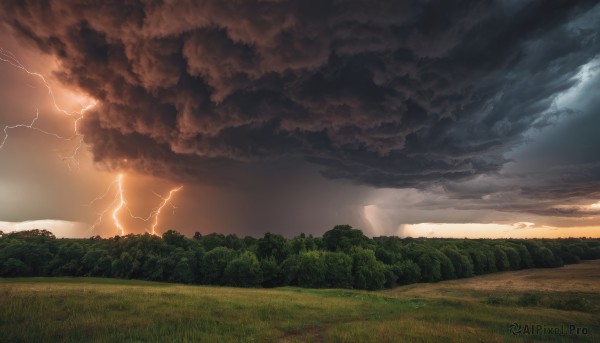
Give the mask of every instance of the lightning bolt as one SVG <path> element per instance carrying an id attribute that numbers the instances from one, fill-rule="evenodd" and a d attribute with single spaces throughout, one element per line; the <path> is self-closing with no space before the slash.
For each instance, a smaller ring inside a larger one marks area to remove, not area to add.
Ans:
<path id="1" fill-rule="evenodd" d="M 4 137 L 0 145 L 0 149 L 3 148 L 8 138 L 8 130 L 19 128 L 24 128 L 31 129 L 37 131 L 46 135 L 52 136 L 58 139 L 64 140 L 68 141 L 73 139 L 71 138 L 62 136 L 53 132 L 49 132 L 34 126 L 36 122 L 39 118 L 39 109 L 36 109 L 36 115 L 29 124 L 20 124 L 9 126 L 8 125 L 4 127 Z"/>
<path id="2" fill-rule="evenodd" d="M 30 124 L 19 124 L 11 126 L 5 126 L 3 131 L 4 131 L 5 136 L 0 145 L 0 149 L 4 147 L 5 144 L 8 137 L 8 130 L 22 127 L 31 129 L 34 128 L 33 126 L 38 119 L 39 117 L 39 110 L 36 110 L 36 115 L 34 119 L 32 120 Z"/>
<path id="3" fill-rule="evenodd" d="M 66 161 L 70 173 L 73 166 L 79 166 L 79 162 L 77 156 L 83 144 L 83 135 L 79 134 L 78 127 L 79 121 L 83 118 L 84 114 L 96 105 L 96 100 L 90 104 L 82 107 L 80 111 L 74 111 L 70 112 L 60 107 L 57 102 L 52 88 L 49 83 L 43 75 L 39 73 L 30 71 L 21 63 L 13 53 L 0 47 L 0 61 L 7 63 L 14 67 L 23 71 L 29 75 L 37 78 L 42 81 L 47 90 L 49 95 L 56 110 L 74 119 L 73 136 L 67 137 L 35 127 L 36 122 L 39 118 L 39 109 L 36 109 L 36 115 L 29 125 L 23 123 L 10 126 L 8 125 L 3 128 L 4 136 L 0 146 L 0 150 L 4 147 L 9 136 L 7 131 L 18 128 L 24 128 L 34 130 L 47 135 L 52 136 L 60 140 L 69 141 L 77 140 L 77 144 L 70 155 L 65 156 L 61 156 L 61 159 Z"/>
<path id="4" fill-rule="evenodd" d="M 112 216 L 116 229 L 121 232 L 121 235 L 124 236 L 125 234 L 125 229 L 119 221 L 118 216 L 119 211 L 123 208 L 126 204 L 123 193 L 123 189 L 122 184 L 123 174 L 119 174 L 118 177 L 118 190 L 119 202 L 117 206 L 115 208 L 112 213 Z"/>
<path id="5" fill-rule="evenodd" d="M 105 198 L 110 194 L 115 185 L 117 186 L 113 199 L 105 209 L 99 213 L 97 219 L 90 228 L 90 232 L 100 225 L 107 213 L 111 212 L 112 220 L 117 233 L 123 236 L 129 231 L 121 221 L 120 217 L 122 210 L 126 210 L 130 217 L 130 218 L 148 222 L 152 219 L 153 220 L 150 232 L 153 235 L 157 235 L 156 230 L 161 212 L 165 206 L 169 205 L 174 207 L 171 202 L 172 199 L 175 193 L 181 190 L 183 186 L 171 189 L 166 197 L 163 197 L 155 193 L 162 201 L 159 206 L 153 209 L 147 217 L 135 216 L 129 207 L 124 194 L 123 180 L 125 175 L 119 174 L 116 179 L 109 185 L 103 194 L 95 198 L 88 204 L 84 205 L 88 207 Z"/>
<path id="6" fill-rule="evenodd" d="M 51 86 L 43 75 L 39 73 L 30 71 L 17 59 L 13 53 L 1 47 L 0 48 L 0 61 L 5 62 L 10 64 L 14 67 L 22 70 L 28 74 L 32 76 L 38 77 L 43 83 L 47 89 L 50 96 L 52 100 L 54 107 L 60 112 L 68 116 L 74 116 L 81 117 L 82 113 L 80 113 L 88 107 L 92 107 L 96 104 L 85 106 L 84 105 L 82 110 L 69 112 L 70 111 L 65 110 L 58 105 Z"/>
<path id="7" fill-rule="evenodd" d="M 7 63 L 33 77 L 37 77 L 44 84 L 52 101 L 54 108 L 59 112 L 73 119 L 73 135 L 67 137 L 53 132 L 47 131 L 35 126 L 40 116 L 38 107 L 35 116 L 29 123 L 21 123 L 14 125 L 7 125 L 3 127 L 4 136 L 0 144 L 0 150 L 4 147 L 9 137 L 9 131 L 20 128 L 30 129 L 55 138 L 66 141 L 70 141 L 77 140 L 77 144 L 69 155 L 60 157 L 67 162 L 67 166 L 70 174 L 73 165 L 79 167 L 79 162 L 77 156 L 84 143 L 83 135 L 79 133 L 78 126 L 80 121 L 84 118 L 84 114 L 98 104 L 95 100 L 91 103 L 87 105 L 81 105 L 81 110 L 69 112 L 58 105 L 55 95 L 50 84 L 42 74 L 31 71 L 24 66 L 13 53 L 0 47 L 0 62 Z M 111 192 L 115 185 L 117 186 L 113 199 L 107 207 L 99 213 L 97 219 L 89 229 L 93 230 L 101 224 L 104 217 L 110 212 L 117 233 L 123 236 L 128 231 L 120 220 L 121 211 L 125 208 L 128 212 L 131 218 L 148 222 L 153 219 L 151 227 L 151 234 L 157 235 L 156 230 L 161 212 L 167 204 L 175 208 L 170 202 L 175 193 L 181 190 L 183 186 L 177 188 L 171 189 L 165 198 L 155 193 L 162 201 L 159 206 L 153 209 L 147 217 L 134 216 L 128 205 L 124 195 L 123 178 L 123 174 L 119 174 L 116 180 L 111 183 L 103 194 L 95 198 L 88 204 L 83 206 L 91 207 L 97 202 L 106 198 Z M 32 88 L 36 87 L 26 84 Z"/>
<path id="8" fill-rule="evenodd" d="M 112 188 L 117 182 L 117 180 L 114 180 L 109 186 L 103 194 L 93 199 L 89 204 L 84 205 L 82 206 L 90 207 L 95 203 L 105 198 L 109 193 Z M 89 231 L 93 231 L 96 227 L 102 223 L 102 219 L 107 212 L 114 203 L 114 199 L 111 203 L 112 204 L 100 213 L 99 212 L 97 220 L 92 224 Z"/>
<path id="9" fill-rule="evenodd" d="M 161 204 L 155 211 L 154 220 L 154 222 L 151 228 L 151 233 L 152 235 L 156 235 L 156 231 L 155 230 L 158 224 L 158 219 L 162 209 L 167 205 L 171 199 L 173 195 L 174 194 L 179 191 L 184 187 L 180 185 L 180 187 L 170 190 L 167 197 L 163 198 L 162 197 L 163 201 Z"/>

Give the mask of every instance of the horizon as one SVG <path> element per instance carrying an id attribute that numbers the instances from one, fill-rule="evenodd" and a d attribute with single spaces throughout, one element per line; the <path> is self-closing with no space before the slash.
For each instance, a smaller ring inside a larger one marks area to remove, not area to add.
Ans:
<path id="1" fill-rule="evenodd" d="M 128 233 L 123 236 L 116 234 L 113 236 L 102 236 L 98 235 L 90 236 L 74 236 L 70 235 L 60 236 L 55 235 L 51 229 L 45 228 L 37 228 L 34 226 L 24 226 L 11 231 L 4 231 L 6 227 L 0 227 L 0 237 L 3 235 L 17 234 L 27 232 L 47 232 L 53 235 L 57 239 L 94 239 L 98 237 L 102 239 L 110 239 L 132 237 L 142 236 L 146 235 L 162 239 L 164 234 L 168 232 L 174 232 L 180 234 L 189 239 L 195 239 L 196 235 L 200 234 L 202 236 L 220 235 L 224 237 L 231 236 L 243 239 L 248 237 L 256 239 L 260 239 L 265 237 L 265 235 L 272 234 L 279 235 L 275 232 L 267 231 L 262 235 L 248 235 L 242 236 L 235 233 L 211 232 L 206 232 L 202 233 L 198 231 L 191 234 L 182 233 L 174 229 L 170 228 L 161 234 L 153 234 L 148 232 L 138 233 Z M 600 239 L 600 237 L 584 236 L 576 236 L 536 237 L 474 237 L 442 236 L 384 236 L 373 236 L 365 235 L 368 239 L 381 238 L 416 239 L 471 240 L 564 240 L 570 240 L 574 239 L 593 240 Z M 287 240 L 299 237 L 307 237 L 322 238 L 323 235 L 306 234 L 303 232 L 292 235 L 280 235 L 285 239 Z M 361 229 L 352 227 L 352 229 L 356 229 L 365 234 Z M 331 230 L 331 228 L 323 232 Z"/>

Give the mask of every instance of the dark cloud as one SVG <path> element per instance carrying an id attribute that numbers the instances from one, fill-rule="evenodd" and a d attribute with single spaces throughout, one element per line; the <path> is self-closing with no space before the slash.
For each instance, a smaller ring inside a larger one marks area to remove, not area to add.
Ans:
<path id="1" fill-rule="evenodd" d="M 322 175 L 379 187 L 427 187 L 442 183 L 451 193 L 453 184 L 481 175 L 496 175 L 509 160 L 507 153 L 524 142 L 527 131 L 552 125 L 552 117 L 566 113 L 566 109 L 551 110 L 557 95 L 575 86 L 580 69 L 600 52 L 597 23 L 588 17 L 599 10 L 594 1 L 489 1 L 201 1 L 182 4 L 176 1 L 111 3 L 20 1 L 2 1 L 0 18 L 41 49 L 57 56 L 62 66 L 59 76 L 63 82 L 90 94 L 100 102 L 80 124 L 96 160 L 112 168 L 131 168 L 150 174 L 191 181 L 226 183 L 239 179 L 255 180 L 247 170 L 261 170 L 277 159 L 305 159 L 320 166 Z M 483 196 L 502 189 L 495 186 L 481 193 L 455 186 L 457 197 Z M 598 177 L 598 173 L 576 180 L 575 185 Z M 560 194 L 576 189 L 565 181 Z M 583 190 L 588 195 L 598 191 L 596 186 Z"/>
<path id="2" fill-rule="evenodd" d="M 541 210 L 533 210 L 532 213 L 545 216 L 571 217 L 592 217 L 600 215 L 600 209 L 595 209 L 583 208 L 581 207 L 573 206 L 571 207 L 553 207 Z"/>

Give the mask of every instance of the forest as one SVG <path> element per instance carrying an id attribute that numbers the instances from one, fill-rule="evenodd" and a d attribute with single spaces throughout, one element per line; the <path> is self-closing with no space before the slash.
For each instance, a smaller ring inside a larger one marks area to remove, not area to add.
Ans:
<path id="1" fill-rule="evenodd" d="M 348 225 L 338 225 L 318 237 L 304 234 L 288 239 L 278 234 L 266 233 L 262 238 L 244 237 L 214 233 L 204 235 L 196 233 L 190 238 L 170 229 L 160 237 L 148 234 L 134 234 L 104 238 L 97 236 L 85 239 L 58 239 L 48 230 L 34 230 L 6 233 L 0 231 L 0 277 L 55 276 L 84 276 L 147 280 L 191 284 L 223 285 L 241 287 L 264 287 L 295 286 L 313 288 L 339 288 L 375 290 L 419 282 L 433 282 L 467 277 L 495 272 L 533 268 L 552 268 L 587 260 L 600 258 L 600 239 L 584 238 L 536 239 L 459 239 L 378 237 L 370 238 Z"/>

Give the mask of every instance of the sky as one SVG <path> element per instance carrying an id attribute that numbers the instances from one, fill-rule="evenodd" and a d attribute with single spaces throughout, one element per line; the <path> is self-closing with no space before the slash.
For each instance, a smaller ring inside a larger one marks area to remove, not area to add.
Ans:
<path id="1" fill-rule="evenodd" d="M 595 1 L 358 1 L 283 1 L 279 0 L 213 1 L 48 2 L 47 1 L 0 1 L 0 231 L 47 229 L 62 237 L 87 237 L 176 230 L 190 236 L 195 232 L 261 236 L 268 231 L 291 237 L 302 233 L 319 235 L 338 224 L 350 224 L 370 236 L 391 235 L 418 237 L 600 237 L 600 23 L 600 5 Z"/>

